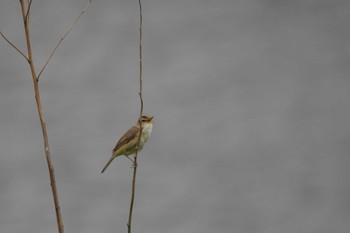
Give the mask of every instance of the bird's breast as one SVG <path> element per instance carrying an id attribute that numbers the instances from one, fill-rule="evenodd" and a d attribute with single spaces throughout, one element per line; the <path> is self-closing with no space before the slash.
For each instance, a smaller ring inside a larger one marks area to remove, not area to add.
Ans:
<path id="1" fill-rule="evenodd" d="M 142 138 L 140 138 L 144 140 L 145 143 L 147 141 L 152 131 L 153 125 L 151 124 L 145 124 L 142 131 Z"/>

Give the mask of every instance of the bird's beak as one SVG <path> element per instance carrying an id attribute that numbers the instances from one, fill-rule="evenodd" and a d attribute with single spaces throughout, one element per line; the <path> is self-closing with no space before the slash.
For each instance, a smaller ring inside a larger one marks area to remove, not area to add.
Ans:
<path id="1" fill-rule="evenodd" d="M 154 117 L 153 116 L 149 118 L 148 121 L 148 122 L 152 122 Z"/>

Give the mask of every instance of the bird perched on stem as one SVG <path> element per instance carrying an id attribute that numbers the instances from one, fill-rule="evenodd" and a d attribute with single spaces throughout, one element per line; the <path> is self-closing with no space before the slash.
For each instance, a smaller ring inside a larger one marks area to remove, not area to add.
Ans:
<path id="1" fill-rule="evenodd" d="M 101 173 L 103 173 L 114 159 L 120 155 L 124 155 L 129 159 L 128 155 L 134 154 L 138 151 L 141 151 L 144 145 L 147 141 L 149 137 L 152 130 L 153 124 L 153 117 L 145 116 L 141 116 L 138 120 L 137 124 L 132 127 L 120 138 L 112 152 L 112 156 L 111 157 L 103 169 L 102 169 Z M 140 125 L 141 123 L 142 132 L 139 144 L 138 144 L 140 132 Z"/>

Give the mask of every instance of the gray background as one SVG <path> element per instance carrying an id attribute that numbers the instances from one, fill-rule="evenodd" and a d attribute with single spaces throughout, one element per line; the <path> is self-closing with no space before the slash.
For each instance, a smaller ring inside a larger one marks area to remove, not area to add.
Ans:
<path id="1" fill-rule="evenodd" d="M 350 1 L 296 0 L 292 1 L 254 0 L 220 0 L 216 1 L 184 0 L 171 1 L 149 0 L 143 1 L 144 19 L 144 114 L 155 115 L 155 127 L 151 138 L 139 158 L 136 200 L 134 212 L 134 232 L 152 233 L 156 232 L 185 233 L 191 232 L 310 233 L 349 232 L 350 226 L 349 140 L 350 60 Z M 40 82 L 44 110 L 66 232 L 83 233 L 126 232 L 126 227 L 130 195 L 131 165 L 126 158 L 118 158 L 102 176 L 100 171 L 108 159 L 117 139 L 135 122 L 139 113 L 138 84 L 138 1 L 94 1 L 84 16 L 56 53 Z M 26 61 L 2 39 L 0 45 L 0 232 L 57 232 L 53 204 L 40 127 L 33 95 L 32 81 Z M 32 7 L 32 39 L 36 66 L 40 68 L 54 45 L 82 8 L 84 1 L 34 1 Z M 0 29 L 24 51 L 23 29 L 18 1 L 1 1 L 0 14 Z"/>

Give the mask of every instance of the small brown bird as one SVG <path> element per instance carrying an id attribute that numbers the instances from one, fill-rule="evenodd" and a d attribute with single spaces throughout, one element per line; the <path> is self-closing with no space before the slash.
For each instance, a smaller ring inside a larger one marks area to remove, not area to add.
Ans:
<path id="1" fill-rule="evenodd" d="M 141 151 L 144 145 L 147 141 L 149 137 L 152 130 L 153 124 L 153 117 L 145 116 L 141 116 L 135 126 L 132 127 L 120 138 L 112 152 L 112 156 L 111 157 L 101 172 L 102 174 L 114 159 L 115 158 L 121 155 L 123 155 L 127 156 L 133 154 L 135 154 L 137 150 Z M 141 136 L 139 146 L 138 145 L 139 136 L 140 132 L 140 123 L 138 122 L 141 122 L 142 133 Z"/>

